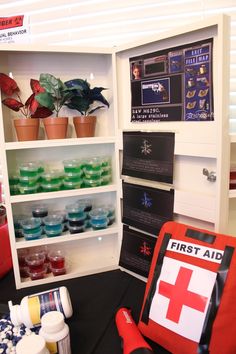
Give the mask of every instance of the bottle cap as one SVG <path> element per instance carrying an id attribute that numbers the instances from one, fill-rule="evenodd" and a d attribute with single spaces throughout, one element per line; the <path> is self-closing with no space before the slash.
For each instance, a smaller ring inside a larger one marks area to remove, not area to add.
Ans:
<path id="1" fill-rule="evenodd" d="M 27 336 L 25 336 L 17 343 L 16 348 L 16 354 L 47 354 L 49 353 L 47 349 L 46 348 L 46 343 L 44 338 L 38 335 L 34 334 Z"/>
<path id="2" fill-rule="evenodd" d="M 12 301 L 9 301 L 8 304 L 10 311 L 10 316 L 11 322 L 12 322 L 14 326 L 18 326 L 22 324 L 23 323 L 21 319 L 21 314 L 20 305 L 13 305 Z"/>
<path id="3" fill-rule="evenodd" d="M 61 331 L 64 327 L 64 317 L 62 313 L 58 311 L 51 311 L 49 312 L 44 314 L 41 319 L 41 327 L 44 332 L 49 333 L 55 333 Z"/>

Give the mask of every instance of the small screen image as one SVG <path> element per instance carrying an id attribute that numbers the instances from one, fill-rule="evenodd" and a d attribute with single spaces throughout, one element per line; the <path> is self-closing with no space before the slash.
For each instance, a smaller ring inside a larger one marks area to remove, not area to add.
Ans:
<path id="1" fill-rule="evenodd" d="M 143 72 L 143 68 L 142 61 L 138 61 L 136 62 L 132 62 L 130 67 L 131 73 L 131 79 L 134 80 L 141 80 L 142 78 Z"/>
<path id="2" fill-rule="evenodd" d="M 169 103 L 170 101 L 170 79 L 168 78 L 160 78 L 160 79 L 145 81 L 142 82 L 142 105 L 156 104 L 160 104 Z"/>

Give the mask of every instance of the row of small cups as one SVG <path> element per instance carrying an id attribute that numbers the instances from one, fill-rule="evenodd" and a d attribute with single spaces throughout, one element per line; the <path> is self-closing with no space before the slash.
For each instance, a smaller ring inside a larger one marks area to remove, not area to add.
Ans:
<path id="1" fill-rule="evenodd" d="M 68 267 L 68 263 L 65 256 L 65 252 L 60 249 L 53 249 L 48 251 L 46 247 L 42 247 L 42 248 L 31 251 L 31 252 L 27 249 L 22 249 L 18 251 L 18 258 L 20 273 L 21 278 L 26 278 L 30 277 L 32 281 L 33 280 L 38 280 L 44 278 L 47 274 L 51 273 L 55 276 L 62 275 L 66 274 Z"/>
<path id="2" fill-rule="evenodd" d="M 64 171 L 54 170 L 50 169 L 45 173 L 45 167 L 42 163 L 34 162 L 22 163 L 19 167 L 19 176 L 16 174 L 12 174 L 9 178 L 11 194 L 18 194 L 35 193 L 41 191 L 45 192 L 56 191 L 62 189 L 76 189 L 82 187 L 95 187 L 107 184 L 111 182 L 111 158 L 106 156 L 107 157 L 94 157 L 89 159 L 83 160 L 76 159 L 66 160 L 63 161 Z"/>
<path id="3" fill-rule="evenodd" d="M 86 211 L 84 203 L 76 203 L 65 206 L 67 213 L 63 215 L 63 212 L 55 214 L 48 215 L 44 217 L 31 217 L 23 218 L 20 222 L 22 229 L 22 233 L 26 240 L 32 240 L 40 238 L 44 233 L 49 237 L 59 236 L 65 231 L 69 230 L 71 234 L 83 232 L 87 229 L 91 227 L 95 230 L 102 229 L 112 225 L 115 219 L 115 211 L 113 206 L 109 205 L 100 207 L 96 207 L 92 209 Z"/>

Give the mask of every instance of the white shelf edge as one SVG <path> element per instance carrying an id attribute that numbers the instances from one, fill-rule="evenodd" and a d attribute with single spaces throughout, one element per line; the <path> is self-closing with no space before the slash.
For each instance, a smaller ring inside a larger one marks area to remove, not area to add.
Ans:
<path id="1" fill-rule="evenodd" d="M 115 143 L 116 139 L 114 136 L 110 137 L 105 137 L 78 138 L 59 139 L 45 140 L 26 141 L 22 142 L 6 142 L 5 144 L 5 148 L 7 151 L 11 150 L 32 149 L 40 148 L 57 147 L 61 147 L 77 145 L 87 145 L 104 144 Z"/>
<path id="2" fill-rule="evenodd" d="M 16 249 L 28 248 L 30 247 L 41 246 L 43 241 L 43 245 L 48 245 L 57 243 L 64 243 L 73 241 L 77 241 L 91 238 L 106 237 L 117 233 L 118 235 L 119 229 L 116 223 L 106 229 L 98 230 L 95 231 L 93 230 L 86 231 L 82 233 L 72 234 L 68 232 L 63 234 L 64 235 L 53 237 L 45 237 L 35 240 L 27 241 L 24 239 L 20 239 L 15 242 Z"/>
<path id="3" fill-rule="evenodd" d="M 64 275 L 58 276 L 54 276 L 50 275 L 47 277 L 43 279 L 39 280 L 31 280 L 21 281 L 20 284 L 20 288 L 32 287 L 33 286 L 51 283 L 59 281 L 66 281 L 70 279 L 77 278 L 83 276 L 91 275 L 114 270 L 119 269 L 119 267 L 117 263 L 114 258 L 114 260 L 110 265 L 106 266 L 105 266 L 90 268 L 87 267 L 87 270 L 76 271 L 74 272 L 68 273 Z"/>
<path id="4" fill-rule="evenodd" d="M 230 133 L 230 142 L 232 143 L 236 143 L 236 133 Z"/>
<path id="5" fill-rule="evenodd" d="M 235 190 L 231 189 L 233 190 L 229 190 L 229 198 L 236 198 L 236 188 Z"/>
<path id="6" fill-rule="evenodd" d="M 11 204 L 26 202 L 33 201 L 46 200 L 59 198 L 63 198 L 77 196 L 81 196 L 89 194 L 93 194 L 110 192 L 114 192 L 117 190 L 117 186 L 115 184 L 111 184 L 111 185 L 87 188 L 75 189 L 68 190 L 44 193 L 26 194 L 11 196 L 10 199 Z"/>

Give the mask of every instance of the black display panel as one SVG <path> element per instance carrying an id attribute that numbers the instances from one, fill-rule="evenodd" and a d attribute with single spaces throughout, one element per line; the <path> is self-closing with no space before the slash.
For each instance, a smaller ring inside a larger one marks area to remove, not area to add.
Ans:
<path id="1" fill-rule="evenodd" d="M 157 239 L 153 237 L 136 231 L 130 228 L 126 225 L 123 225 L 123 236 L 120 256 L 119 265 L 127 269 L 147 278 L 149 271 L 154 251 L 156 240 Z"/>
<path id="2" fill-rule="evenodd" d="M 175 137 L 174 133 L 152 132 L 123 132 L 123 157 L 122 174 L 125 175 L 145 179 L 168 183 L 173 183 L 173 174 L 174 152 L 174 141 Z"/>
<path id="3" fill-rule="evenodd" d="M 173 220 L 174 191 L 172 190 L 168 191 L 134 184 L 123 182 L 122 186 L 123 188 L 123 213 L 122 222 L 137 229 L 144 231 L 151 234 L 151 235 L 158 236 L 160 230 L 163 224 L 168 221 Z"/>
<path id="4" fill-rule="evenodd" d="M 212 59 L 213 43 L 213 38 L 204 40 L 166 49 L 130 58 L 131 111 L 131 122 L 156 121 L 205 121 L 214 120 L 213 103 Z"/>

